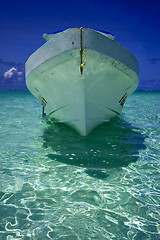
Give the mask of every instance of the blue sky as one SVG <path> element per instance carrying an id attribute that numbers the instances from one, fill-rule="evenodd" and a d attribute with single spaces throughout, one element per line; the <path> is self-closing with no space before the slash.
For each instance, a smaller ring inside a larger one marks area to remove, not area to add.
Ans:
<path id="1" fill-rule="evenodd" d="M 115 35 L 115 40 L 130 51 L 137 59 L 139 63 L 140 81 L 138 90 L 160 90 L 160 0 L 141 0 L 137 1 L 123 0 L 87 0 L 83 1 L 69 0 L 64 1 L 58 0 L 20 0 L 9 1 L 7 0 L 0 3 L 0 90 L 17 89 L 26 89 L 25 82 L 24 66 L 27 59 L 32 53 L 45 42 L 42 37 L 43 33 L 50 33 L 62 30 L 71 27 L 87 27 L 107 31 Z"/>

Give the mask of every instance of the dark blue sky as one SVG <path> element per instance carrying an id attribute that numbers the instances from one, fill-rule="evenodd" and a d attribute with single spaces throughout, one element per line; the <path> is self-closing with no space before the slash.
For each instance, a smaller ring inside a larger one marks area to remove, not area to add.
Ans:
<path id="1" fill-rule="evenodd" d="M 27 59 L 34 51 L 44 43 L 42 36 L 43 33 L 49 33 L 62 30 L 71 27 L 87 27 L 112 32 L 115 36 L 115 40 L 130 51 L 137 59 L 139 63 L 140 79 L 139 90 L 160 90 L 160 0 L 137 0 L 133 1 L 127 0 L 93 0 L 77 1 L 68 0 L 64 1 L 58 0 L 57 1 L 51 0 L 20 0 L 9 1 L 7 0 L 0 3 L 0 90 L 15 89 L 26 89 L 24 75 L 24 66 Z"/>

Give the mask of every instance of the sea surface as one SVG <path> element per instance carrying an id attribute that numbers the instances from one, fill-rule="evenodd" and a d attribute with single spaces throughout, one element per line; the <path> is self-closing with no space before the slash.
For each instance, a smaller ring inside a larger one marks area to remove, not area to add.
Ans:
<path id="1" fill-rule="evenodd" d="M 0 96 L 0 240 L 50 240 L 127 240 L 160 240 L 160 92 L 136 92 L 127 99 L 121 116 L 97 128 L 88 137 L 81 137 L 73 130 L 66 126 L 42 117 L 42 110 L 39 101 L 26 91 L 1 91 Z"/>

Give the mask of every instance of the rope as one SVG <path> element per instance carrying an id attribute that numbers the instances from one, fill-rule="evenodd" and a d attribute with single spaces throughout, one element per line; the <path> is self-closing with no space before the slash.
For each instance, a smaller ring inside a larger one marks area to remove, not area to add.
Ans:
<path id="1" fill-rule="evenodd" d="M 81 26 L 80 31 L 80 59 L 81 57 L 80 64 L 80 70 L 82 75 L 83 71 L 83 67 L 85 66 L 87 60 L 87 56 L 83 49 L 82 44 L 82 29 L 83 29 Z M 85 56 L 85 60 L 86 61 L 82 62 L 83 61 L 82 57 L 83 59 L 83 53 Z"/>
<path id="2" fill-rule="evenodd" d="M 85 56 L 85 60 L 84 63 L 81 63 L 81 67 L 82 69 L 85 65 L 87 60 L 87 55 L 83 49 L 82 52 Z"/>

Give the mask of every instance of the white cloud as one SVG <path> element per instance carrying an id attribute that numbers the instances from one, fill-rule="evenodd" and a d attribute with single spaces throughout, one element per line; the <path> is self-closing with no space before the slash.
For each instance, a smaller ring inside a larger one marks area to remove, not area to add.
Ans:
<path id="1" fill-rule="evenodd" d="M 17 75 L 20 76 L 24 73 L 22 72 L 17 72 Z"/>
<path id="2" fill-rule="evenodd" d="M 18 71 L 18 69 L 13 67 L 12 68 L 5 72 L 4 74 L 4 78 L 7 78 L 18 77 L 18 81 L 21 81 L 22 79 L 23 78 L 19 77 L 23 75 L 23 71 Z"/>
<path id="3" fill-rule="evenodd" d="M 4 75 L 5 78 L 9 78 L 13 77 L 14 74 L 17 73 L 17 69 L 13 67 L 12 68 L 5 72 Z"/>

